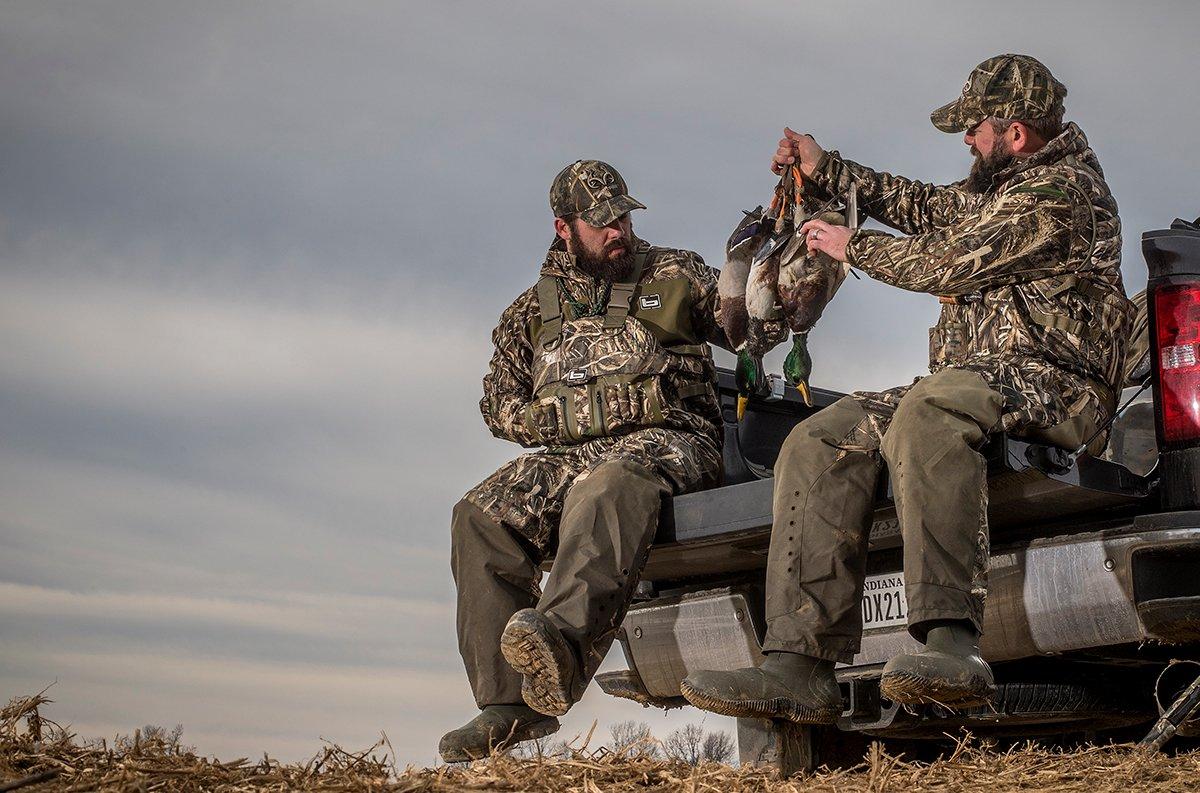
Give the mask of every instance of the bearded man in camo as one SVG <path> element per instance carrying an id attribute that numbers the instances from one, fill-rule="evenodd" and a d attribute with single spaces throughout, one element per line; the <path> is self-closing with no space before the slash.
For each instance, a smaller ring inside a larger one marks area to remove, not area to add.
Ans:
<path id="1" fill-rule="evenodd" d="M 781 718 L 803 723 L 832 723 L 842 708 L 833 663 L 850 661 L 860 647 L 862 595 L 873 501 L 884 462 L 889 470 L 902 532 L 909 632 L 925 648 L 893 658 L 882 671 L 882 695 L 901 703 L 937 702 L 960 709 L 986 703 L 995 692 L 992 671 L 979 655 L 988 553 L 986 470 L 980 448 L 989 433 L 1002 430 L 1074 450 L 1089 441 L 1113 414 L 1133 312 L 1120 277 L 1120 228 L 1117 209 L 1095 155 L 1078 125 L 1062 122 L 1066 89 L 1033 57 L 1009 54 L 990 58 L 973 70 L 959 98 L 932 113 L 932 122 L 943 132 L 961 132 L 977 160 L 966 180 L 947 186 L 929 185 L 862 166 L 787 129 L 772 163 L 776 172 L 798 162 L 809 189 L 828 196 L 855 184 L 864 213 L 909 236 L 809 222 L 801 228 L 808 245 L 898 288 L 937 295 L 942 303 L 941 319 L 930 332 L 930 376 L 881 393 L 854 393 L 798 425 L 785 442 L 775 468 L 774 521 L 767 568 L 765 661 L 761 667 L 727 672 L 698 672 L 683 680 L 682 694 L 698 707 L 733 716 Z"/>
<path id="2" fill-rule="evenodd" d="M 480 715 L 442 738 L 439 752 L 448 763 L 484 756 L 495 746 L 544 736 L 558 730 L 558 718 L 580 697 L 618 631 L 657 526 L 663 498 L 711 486 L 720 479 L 722 430 L 710 341 L 729 347 L 716 319 L 716 274 L 693 252 L 648 245 L 633 234 L 629 211 L 645 207 L 629 195 L 623 178 L 608 164 L 588 159 L 570 164 L 554 179 L 550 195 L 556 233 L 536 285 L 523 293 L 504 311 L 493 334 L 494 350 L 480 411 L 493 435 L 529 447 L 545 447 L 502 466 L 455 505 L 452 523 L 452 568 L 458 591 L 457 637 Z M 555 557 L 543 592 L 539 592 L 540 563 L 553 551 Z"/>

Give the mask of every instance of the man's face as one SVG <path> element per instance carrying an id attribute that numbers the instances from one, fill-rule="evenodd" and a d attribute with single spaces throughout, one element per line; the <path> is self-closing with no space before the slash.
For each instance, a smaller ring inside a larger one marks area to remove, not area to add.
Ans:
<path id="1" fill-rule="evenodd" d="M 991 189 L 993 176 L 1009 167 L 1016 159 L 1009 136 L 1012 126 L 1003 133 L 997 134 L 990 121 L 986 119 L 965 133 L 964 141 L 976 158 L 968 175 L 965 186 L 968 192 L 983 193 Z"/>
<path id="2" fill-rule="evenodd" d="M 577 218 L 571 220 L 568 225 L 569 236 L 565 238 L 568 250 L 577 257 L 603 261 L 613 261 L 632 251 L 632 227 L 630 217 L 627 213 L 606 226 L 595 227 Z"/>
<path id="3" fill-rule="evenodd" d="M 580 269 L 592 276 L 618 280 L 628 275 L 631 270 L 633 254 L 632 225 L 630 215 L 626 213 L 605 227 L 595 227 L 576 217 L 560 226 L 559 234 L 565 241 L 568 251 L 574 255 Z"/>
<path id="4" fill-rule="evenodd" d="M 964 142 L 976 157 L 989 157 L 996 148 L 1004 145 L 1004 135 L 998 135 L 990 122 L 986 119 L 964 133 Z"/>

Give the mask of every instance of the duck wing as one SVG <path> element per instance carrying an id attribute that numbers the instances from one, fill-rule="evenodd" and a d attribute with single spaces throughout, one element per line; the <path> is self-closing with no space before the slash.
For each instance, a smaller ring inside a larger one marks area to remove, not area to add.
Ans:
<path id="1" fill-rule="evenodd" d="M 752 257 L 767 233 L 766 225 L 762 221 L 762 206 L 747 212 L 732 233 L 726 243 L 726 260 L 718 278 L 717 288 L 719 300 L 717 319 L 734 349 L 740 349 L 746 343 L 748 318 L 746 304 L 746 292 Z"/>

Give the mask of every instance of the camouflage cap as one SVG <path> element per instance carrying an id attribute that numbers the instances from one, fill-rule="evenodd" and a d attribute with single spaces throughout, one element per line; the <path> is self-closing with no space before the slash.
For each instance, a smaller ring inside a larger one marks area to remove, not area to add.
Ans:
<path id="1" fill-rule="evenodd" d="M 931 112 L 932 123 L 939 129 L 946 132 L 962 132 L 972 129 L 988 117 L 1019 120 L 1036 120 L 1061 112 L 1067 88 L 1055 79 L 1047 67 L 1032 56 L 1014 54 L 1004 54 L 987 59 L 972 71 L 959 98 Z"/>
<path id="2" fill-rule="evenodd" d="M 550 206 L 555 216 L 562 218 L 577 215 L 590 225 L 596 227 L 606 226 L 633 209 L 645 209 L 644 205 L 629 196 L 625 181 L 612 166 L 598 160 L 579 160 L 565 167 L 555 178 L 550 189 Z"/>

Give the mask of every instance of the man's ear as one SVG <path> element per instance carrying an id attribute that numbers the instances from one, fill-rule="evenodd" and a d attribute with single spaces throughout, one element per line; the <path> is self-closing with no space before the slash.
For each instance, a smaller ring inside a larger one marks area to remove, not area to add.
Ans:
<path id="1" fill-rule="evenodd" d="M 1012 151 L 1018 155 L 1029 155 L 1034 153 L 1044 146 L 1045 142 L 1023 122 L 1015 121 L 1008 127 L 1012 137 Z"/>
<path id="2" fill-rule="evenodd" d="M 571 238 L 570 224 L 562 218 L 554 218 L 554 225 L 557 236 L 565 241 L 569 241 Z"/>

